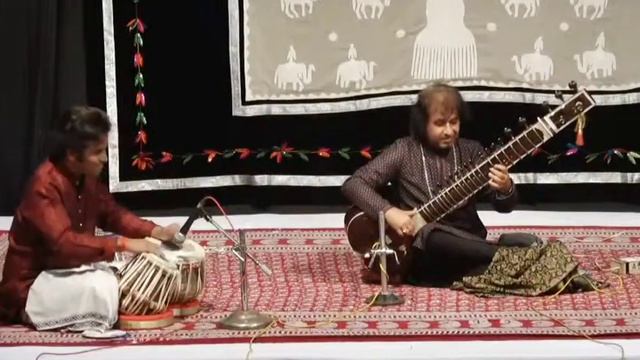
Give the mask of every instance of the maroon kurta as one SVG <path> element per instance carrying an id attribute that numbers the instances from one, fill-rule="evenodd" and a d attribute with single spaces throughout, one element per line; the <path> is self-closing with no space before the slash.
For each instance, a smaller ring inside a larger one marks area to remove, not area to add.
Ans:
<path id="1" fill-rule="evenodd" d="M 152 230 L 156 225 L 152 222 L 143 220 L 117 204 L 105 186 L 96 179 L 77 181 L 61 168 L 46 160 L 36 171 L 26 189 L 25 195 L 15 214 L 9 236 L 9 246 L 0 287 L 0 320 L 19 321 L 21 312 L 24 308 L 30 287 L 41 271 L 53 269 L 70 268 L 97 261 L 112 261 L 116 250 L 116 241 L 114 237 L 99 237 L 94 235 L 96 227 L 131 238 L 142 238 L 150 235 Z"/>

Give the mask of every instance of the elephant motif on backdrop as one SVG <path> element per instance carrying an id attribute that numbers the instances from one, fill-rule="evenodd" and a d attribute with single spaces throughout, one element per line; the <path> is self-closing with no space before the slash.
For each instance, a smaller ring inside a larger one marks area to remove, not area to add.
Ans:
<path id="1" fill-rule="evenodd" d="M 313 64 L 305 65 L 307 64 L 295 62 L 296 54 L 293 46 L 290 46 L 288 55 L 287 56 L 287 62 L 278 65 L 275 71 L 274 78 L 274 82 L 278 87 L 278 88 L 286 91 L 288 84 L 291 84 L 294 91 L 300 92 L 304 89 L 304 85 L 312 83 L 312 73 L 316 70 Z"/>
<path id="2" fill-rule="evenodd" d="M 391 5 L 391 0 L 372 0 L 352 0 L 352 6 L 357 18 L 360 19 L 380 19 L 385 8 Z M 368 6 L 371 10 L 370 16 L 367 15 L 367 8 Z"/>
<path id="3" fill-rule="evenodd" d="M 281 6 L 281 10 L 287 17 L 291 18 L 295 18 L 304 17 L 308 14 L 312 14 L 313 10 L 313 4 L 315 0 L 280 0 Z M 301 13 L 300 15 L 296 9 L 297 5 L 300 9 Z"/>
<path id="4" fill-rule="evenodd" d="M 374 77 L 374 68 L 377 64 L 373 61 L 357 60 L 357 52 L 353 44 L 350 44 L 348 52 L 348 60 L 343 62 L 338 66 L 336 76 L 336 84 L 343 88 L 351 87 L 351 83 L 354 83 L 356 89 L 360 90 L 366 87 L 367 82 L 372 81 Z"/>
<path id="5" fill-rule="evenodd" d="M 527 53 L 520 56 L 514 55 L 511 59 L 515 64 L 515 69 L 518 74 L 524 76 L 525 81 L 529 82 L 538 80 L 545 81 L 549 80 L 552 75 L 553 77 L 554 69 L 553 60 L 548 56 L 541 53 L 543 49 L 543 42 L 542 37 L 538 37 L 534 45 L 535 53 Z"/>
<path id="6" fill-rule="evenodd" d="M 597 18 L 601 18 L 608 4 L 608 0 L 570 0 L 570 4 L 574 6 L 574 9 L 577 17 L 587 18 L 588 16 L 587 12 L 590 7 L 594 9 L 592 14 L 589 20 L 593 20 Z M 583 10 L 581 15 L 580 10 Z"/>
<path id="7" fill-rule="evenodd" d="M 519 14 L 519 9 L 521 5 L 526 9 L 523 14 L 523 18 L 531 17 L 535 16 L 537 7 L 541 6 L 540 5 L 540 0 L 501 0 L 501 2 L 504 6 L 509 16 L 513 17 L 518 18 Z"/>
<path id="8" fill-rule="evenodd" d="M 356 89 L 364 89 L 368 81 L 372 81 L 374 76 L 373 69 L 376 64 L 374 61 L 356 60 L 352 59 L 342 63 L 338 66 L 336 80 L 336 84 L 339 84 L 341 88 L 346 88 L 350 86 L 352 82 L 355 84 Z"/>
<path id="9" fill-rule="evenodd" d="M 588 79 L 611 76 L 617 67 L 615 54 L 604 50 L 605 44 L 605 36 L 603 31 L 598 37 L 596 44 L 596 49 L 585 51 L 581 54 L 575 54 L 574 59 L 577 64 L 577 68 L 580 73 L 585 74 Z"/>

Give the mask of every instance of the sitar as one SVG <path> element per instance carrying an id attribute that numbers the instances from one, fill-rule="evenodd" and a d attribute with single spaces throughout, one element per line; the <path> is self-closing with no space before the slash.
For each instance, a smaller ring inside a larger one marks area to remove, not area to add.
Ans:
<path id="1" fill-rule="evenodd" d="M 398 262 L 389 261 L 387 271 L 390 283 L 400 283 L 406 281 L 411 259 L 411 250 L 415 235 L 426 225 L 440 220 L 485 187 L 489 181 L 489 170 L 493 165 L 501 164 L 509 168 L 525 157 L 594 107 L 597 103 L 585 89 L 578 91 L 577 84 L 572 81 L 569 85 L 574 95 L 549 112 L 516 136 L 512 137 L 507 143 L 484 155 L 460 175 L 454 178 L 440 191 L 426 203 L 419 207 L 412 218 L 415 233 L 403 236 L 388 226 L 386 230 L 386 242 L 391 249 L 395 250 L 398 256 Z M 345 214 L 344 222 L 349 243 L 353 250 L 361 254 L 367 263 L 372 248 L 379 240 L 377 218 L 372 218 L 354 205 Z M 370 270 L 363 272 L 363 281 L 368 282 L 379 282 L 380 275 L 377 265 Z M 555 96 L 562 101 L 563 95 L 558 91 Z"/>

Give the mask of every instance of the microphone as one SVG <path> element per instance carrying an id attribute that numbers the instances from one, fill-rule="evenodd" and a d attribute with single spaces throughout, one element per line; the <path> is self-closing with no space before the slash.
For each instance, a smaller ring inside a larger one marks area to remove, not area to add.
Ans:
<path id="1" fill-rule="evenodd" d="M 235 245 L 232 250 L 232 252 L 238 259 L 242 261 L 246 261 L 246 257 L 253 261 L 263 272 L 269 276 L 271 276 L 273 272 L 270 268 L 258 260 L 250 253 L 246 251 L 246 245 L 242 245 L 221 227 L 211 216 L 205 209 L 203 203 L 204 199 L 196 206 L 199 210 L 200 214 L 205 220 L 211 224 L 219 231 L 228 239 L 232 241 Z M 244 255 L 240 254 L 241 251 Z M 243 232 L 240 229 L 239 232 Z"/>
<path id="2" fill-rule="evenodd" d="M 170 242 L 176 246 L 180 248 L 182 247 L 186 239 L 186 236 L 188 233 L 195 220 L 202 216 L 202 211 L 199 203 L 198 206 L 194 210 L 180 229 L 173 237 Z"/>

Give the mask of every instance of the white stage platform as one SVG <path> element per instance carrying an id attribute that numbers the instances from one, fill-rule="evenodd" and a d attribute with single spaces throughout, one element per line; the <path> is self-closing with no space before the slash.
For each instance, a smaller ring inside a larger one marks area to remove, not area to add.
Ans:
<path id="1" fill-rule="evenodd" d="M 372 342 L 340 342 L 255 344 L 250 359 L 259 360 L 307 359 L 322 360 L 345 359 L 370 360 L 413 359 L 622 359 L 640 359 L 640 340 L 603 340 L 624 346 L 624 358 L 619 348 L 584 340 L 473 341 Z M 130 346 L 104 349 L 82 354 L 63 356 L 44 355 L 39 359 L 121 359 L 125 360 L 152 359 L 165 360 L 244 359 L 249 348 L 248 344 L 220 344 L 216 345 L 202 345 Z M 480 216 L 487 226 L 509 225 L 537 226 L 640 226 L 640 213 L 621 212 L 571 212 L 515 211 L 509 214 L 499 214 L 489 211 L 481 211 Z M 236 228 L 313 228 L 324 227 L 333 228 L 342 226 L 343 214 L 318 214 L 296 215 L 261 214 L 230 216 Z M 20 360 L 35 359 L 41 353 L 65 353 L 91 349 L 82 347 L 0 347 L 0 360 Z M 186 217 L 150 218 L 160 224 L 182 223 Z M 193 230 L 212 230 L 211 225 L 201 220 L 194 223 Z M 0 217 L 0 230 L 8 230 L 12 218 Z M 222 217 L 214 217 L 217 222 L 226 227 Z"/>

